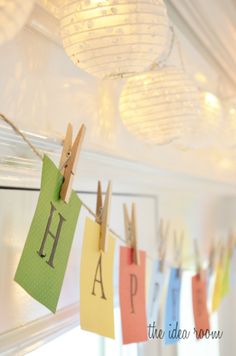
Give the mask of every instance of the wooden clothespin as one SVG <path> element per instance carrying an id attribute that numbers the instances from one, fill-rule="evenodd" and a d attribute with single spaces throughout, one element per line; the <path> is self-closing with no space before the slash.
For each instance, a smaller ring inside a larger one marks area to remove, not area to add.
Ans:
<path id="1" fill-rule="evenodd" d="M 212 274 L 214 269 L 215 264 L 216 250 L 216 246 L 214 241 L 212 241 L 209 254 L 209 268 L 210 274 Z"/>
<path id="2" fill-rule="evenodd" d="M 165 259 L 168 241 L 170 228 L 170 224 L 169 220 L 165 225 L 163 219 L 160 219 L 159 232 L 158 251 L 158 255 L 160 266 L 160 270 L 163 270 L 163 267 Z"/>
<path id="3" fill-rule="evenodd" d="M 214 247 L 214 263 L 213 267 L 217 265 L 222 264 L 224 255 L 224 251 L 223 250 L 225 249 L 222 249 L 223 246 L 221 241 L 219 240 L 217 240 Z M 211 264 L 211 261 L 210 262 Z"/>
<path id="4" fill-rule="evenodd" d="M 231 232 L 229 233 L 228 242 L 228 249 L 229 257 L 231 257 L 232 256 L 235 245 L 235 236 L 233 232 Z"/>
<path id="5" fill-rule="evenodd" d="M 196 266 L 197 273 L 198 273 L 200 278 L 202 278 L 203 274 L 202 268 L 201 265 L 201 261 L 200 256 L 198 243 L 197 239 L 194 239 L 194 248 L 195 252 Z"/>
<path id="6" fill-rule="evenodd" d="M 72 140 L 73 130 L 72 126 L 69 122 L 67 129 L 66 135 L 64 140 L 62 153 L 60 161 L 60 170 L 64 177 L 64 180 L 61 189 L 60 193 L 60 197 L 65 203 L 69 202 L 72 189 L 72 185 L 77 166 L 78 160 L 82 145 L 86 129 L 83 123 L 79 131 L 73 144 L 72 145 Z"/>
<path id="7" fill-rule="evenodd" d="M 137 240 L 137 234 L 136 215 L 136 207 L 135 203 L 132 203 L 131 219 L 129 216 L 128 211 L 126 204 L 123 205 L 124 216 L 125 228 L 125 234 L 127 243 L 132 249 L 132 262 L 138 265 L 140 264 L 140 260 L 139 255 Z"/>
<path id="8" fill-rule="evenodd" d="M 179 239 L 177 233 L 175 229 L 174 234 L 174 240 L 175 258 L 175 262 L 180 273 L 180 270 L 182 266 L 183 246 L 184 238 L 184 231 L 181 232 Z"/>
<path id="9" fill-rule="evenodd" d="M 110 180 L 108 184 L 104 202 L 104 206 L 103 204 L 102 195 L 101 183 L 102 182 L 98 181 L 97 195 L 96 214 L 96 222 L 101 225 L 100 234 L 100 238 L 99 249 L 105 252 L 107 251 L 108 239 L 109 221 L 110 213 L 110 209 L 112 190 L 112 185 Z"/>
<path id="10" fill-rule="evenodd" d="M 224 267 L 225 260 L 227 252 L 227 244 L 226 246 L 224 242 L 223 241 L 220 245 L 219 250 L 220 248 L 219 255 L 219 263 L 222 268 Z"/>

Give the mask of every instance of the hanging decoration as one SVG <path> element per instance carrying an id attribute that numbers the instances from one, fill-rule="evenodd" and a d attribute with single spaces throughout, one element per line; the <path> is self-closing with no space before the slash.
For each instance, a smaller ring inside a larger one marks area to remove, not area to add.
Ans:
<path id="1" fill-rule="evenodd" d="M 106 252 L 101 250 L 99 244 L 101 228 L 99 223 L 87 218 L 85 223 L 80 272 L 80 325 L 82 329 L 99 334 L 106 337 L 115 338 L 114 318 L 113 283 L 113 276 L 115 245 L 115 240 L 112 234 L 108 233 L 106 238 L 107 240 L 107 247 Z"/>
<path id="2" fill-rule="evenodd" d="M 100 78 L 119 75 L 130 75 L 144 71 L 164 52 L 168 37 L 168 29 L 169 27 L 167 13 L 163 0 L 147 0 L 143 1 L 139 0 L 134 1 L 122 0 L 66 0 L 61 3 L 59 15 L 61 34 L 64 48 L 66 52 L 75 64 L 89 73 Z"/>
<path id="3" fill-rule="evenodd" d="M 150 311 L 150 306 L 146 307 L 145 284 L 146 257 L 154 261 L 147 253 L 138 248 L 135 204 L 132 205 L 131 218 L 125 205 L 124 210 L 125 232 L 125 240 L 109 228 L 109 210 L 111 198 L 111 183 L 109 183 L 103 205 L 102 199 L 101 184 L 98 184 L 96 213 L 86 206 L 72 188 L 72 180 L 75 173 L 85 129 L 83 124 L 72 145 L 72 126 L 68 125 L 63 147 L 59 170 L 46 155 L 42 156 L 19 129 L 10 120 L 0 113 L 0 118 L 10 125 L 13 129 L 43 161 L 43 168 L 40 195 L 34 217 L 16 273 L 15 280 L 33 297 L 55 313 L 57 307 L 77 221 L 82 206 L 92 215 L 96 218 L 96 222 L 86 219 L 81 260 L 80 287 L 80 323 L 82 328 L 114 339 L 114 289 L 113 285 L 115 237 L 119 239 L 129 247 L 120 246 L 120 268 L 119 285 L 122 325 L 123 343 L 141 342 L 156 338 L 164 339 L 166 344 L 176 343 L 181 339 L 188 339 L 191 331 L 185 330 L 185 337 L 179 327 L 182 274 L 186 269 L 183 265 L 183 232 L 178 240 L 175 229 L 173 235 L 175 243 L 174 253 L 175 259 L 170 267 L 170 277 L 165 310 L 165 330 L 157 329 L 155 319 L 147 326 L 146 308 Z M 195 326 L 193 332 L 198 339 L 211 336 L 210 314 L 207 305 L 207 270 L 202 270 L 197 240 L 195 240 L 196 269 L 197 273 L 192 279 L 192 290 L 193 310 Z M 217 310 L 223 297 L 229 292 L 230 282 L 229 276 L 232 269 L 232 259 L 235 249 L 235 236 L 231 233 L 228 238 L 221 246 L 221 252 L 217 268 L 209 261 L 207 269 L 211 270 L 216 276 L 212 307 L 212 312 Z M 164 223 L 161 219 L 159 231 L 160 235 L 159 256 L 163 268 L 169 230 L 169 223 L 164 230 Z M 217 338 L 222 338 L 223 332 L 217 331 Z M 63 235 L 70 239 L 62 239 Z M 153 296 L 156 296 L 157 288 Z"/>
<path id="4" fill-rule="evenodd" d="M 34 4 L 34 0 L 0 0 L 0 15 L 1 19 L 0 24 L 0 45 L 13 38 L 21 29 L 25 24 L 32 10 Z"/>
<path id="5" fill-rule="evenodd" d="M 167 144 L 181 137 L 187 125 L 191 127 L 196 120 L 199 109 L 199 93 L 193 82 L 189 79 L 183 70 L 172 66 L 148 72 L 129 78 L 126 83 L 122 91 L 119 105 L 121 118 L 124 124 L 129 131 L 136 136 L 151 144 Z"/>
<path id="6" fill-rule="evenodd" d="M 206 332 L 210 330 L 210 326 L 209 313 L 207 307 L 207 291 L 206 278 L 205 273 L 201 272 L 192 277 L 192 297 L 193 311 L 194 317 L 195 331 L 197 339 L 202 339 L 206 333 Z"/>
<path id="7" fill-rule="evenodd" d="M 121 246 L 119 251 L 120 257 L 119 290 L 121 316 L 123 343 L 126 344 L 137 342 L 143 342 L 147 341 L 147 327 L 146 329 L 147 321 L 146 311 L 145 290 L 145 279 L 146 257 L 146 252 L 138 249 L 137 229 L 136 204 L 132 202 L 131 216 L 129 216 L 127 205 L 124 203 L 124 212 L 125 234 L 127 247 Z"/>
<path id="8" fill-rule="evenodd" d="M 15 281 L 23 288 L 34 298 L 45 306 L 55 314 L 61 290 L 71 248 L 75 230 L 80 211 L 81 205 L 80 200 L 74 191 L 71 192 L 70 202 L 67 204 L 63 204 L 60 198 L 60 190 L 63 183 L 63 177 L 58 169 L 50 159 L 45 155 L 43 159 L 43 165 L 41 187 L 40 195 L 35 213 L 23 251 L 15 276 Z"/>
<path id="9" fill-rule="evenodd" d="M 166 255 L 168 238 L 169 238 L 169 230 L 170 226 L 169 222 L 165 225 L 163 220 L 161 218 L 159 229 L 158 257 L 153 263 L 152 273 L 149 286 L 148 309 L 147 308 L 148 314 L 148 321 L 150 324 L 158 322 L 162 293 L 164 289 L 164 263 Z"/>

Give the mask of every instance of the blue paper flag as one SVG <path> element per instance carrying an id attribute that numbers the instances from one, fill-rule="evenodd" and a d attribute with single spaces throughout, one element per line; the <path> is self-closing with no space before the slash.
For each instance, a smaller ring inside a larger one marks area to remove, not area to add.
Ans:
<path id="1" fill-rule="evenodd" d="M 169 286 L 168 285 L 167 299 L 165 313 L 165 344 L 174 344 L 178 342 L 179 338 L 179 316 L 180 300 L 181 278 L 179 270 L 175 268 L 172 268 L 170 273 Z"/>
<path id="2" fill-rule="evenodd" d="M 236 264 L 236 249 L 234 248 L 232 252 L 231 260 L 230 265 L 230 281 L 231 287 L 234 287 L 236 283 L 236 276 L 235 272 Z"/>
<path id="3" fill-rule="evenodd" d="M 153 264 L 152 276 L 151 276 L 149 292 L 148 307 L 148 312 L 147 310 L 149 324 L 157 323 L 159 308 L 160 304 L 161 294 L 163 286 L 164 277 L 163 272 L 161 267 L 161 263 L 159 260 L 155 260 Z"/>

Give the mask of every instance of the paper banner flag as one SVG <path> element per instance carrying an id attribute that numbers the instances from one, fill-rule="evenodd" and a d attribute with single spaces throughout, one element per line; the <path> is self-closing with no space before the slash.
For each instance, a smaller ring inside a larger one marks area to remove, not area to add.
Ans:
<path id="1" fill-rule="evenodd" d="M 235 271 L 236 267 L 236 248 L 234 247 L 232 252 L 230 264 L 230 284 L 231 286 L 235 286 L 236 282 L 236 275 Z"/>
<path id="2" fill-rule="evenodd" d="M 222 300 L 228 293 L 230 289 L 230 271 L 231 257 L 229 253 L 227 251 L 227 254 L 225 260 L 223 272 L 222 279 L 222 283 L 221 296 Z"/>
<path id="3" fill-rule="evenodd" d="M 178 342 L 179 338 L 179 317 L 180 301 L 181 279 L 180 270 L 176 268 L 172 268 L 170 274 L 169 284 L 168 288 L 166 305 L 165 312 L 165 344 L 174 344 Z"/>
<path id="4" fill-rule="evenodd" d="M 113 293 L 113 267 L 114 261 L 115 241 L 112 235 L 108 233 L 108 247 L 105 253 L 99 250 L 99 245 L 101 226 L 88 218 L 86 218 L 84 236 L 81 259 L 80 282 L 80 323 L 82 329 L 93 332 L 106 337 L 114 338 L 114 316 Z"/>
<path id="5" fill-rule="evenodd" d="M 209 316 L 207 308 L 207 297 L 206 280 L 205 275 L 201 276 L 198 274 L 193 277 L 192 278 L 192 294 L 193 306 L 193 310 L 195 325 L 195 333 L 198 339 L 203 338 L 207 330 L 210 330 L 209 320 Z"/>
<path id="6" fill-rule="evenodd" d="M 140 256 L 140 264 L 138 265 L 132 262 L 132 249 L 127 247 L 120 247 L 120 263 L 119 284 L 119 288 L 122 326 L 123 342 L 124 344 L 148 341 L 147 340 L 147 320 L 146 316 L 145 293 L 145 272 L 146 256 L 145 252 L 139 250 Z"/>
<path id="7" fill-rule="evenodd" d="M 212 312 L 215 312 L 218 308 L 222 299 L 222 288 L 223 272 L 221 264 L 219 264 L 216 271 L 216 276 L 214 290 L 213 294 L 212 307 Z"/>
<path id="8" fill-rule="evenodd" d="M 207 295 L 207 306 L 209 311 L 213 310 L 212 309 L 212 304 L 214 292 L 215 282 L 216 278 L 216 274 L 215 271 L 211 271 L 211 273 L 210 274 L 208 270 L 207 275 L 206 283 Z"/>
<path id="9" fill-rule="evenodd" d="M 42 173 L 41 190 L 36 209 L 26 242 L 23 251 L 15 276 L 15 281 L 25 289 L 31 296 L 44 305 L 53 312 L 55 313 L 61 289 L 72 243 L 75 230 L 81 206 L 81 202 L 74 191 L 72 191 L 70 202 L 66 205 L 60 198 L 60 191 L 63 180 L 63 177 L 52 161 L 46 156 L 44 156 Z"/>
<path id="10" fill-rule="evenodd" d="M 212 292 L 212 283 L 214 282 L 212 282 L 214 278 L 213 279 L 215 272 L 214 274 L 214 270 L 212 268 L 208 268 L 206 271 L 206 284 L 207 290 L 207 294 L 209 297 Z"/>
<path id="11" fill-rule="evenodd" d="M 148 324 L 153 324 L 154 322 L 157 323 L 160 303 L 162 290 L 163 289 L 164 275 L 161 269 L 161 263 L 159 260 L 155 260 L 153 264 L 152 276 L 151 276 L 149 292 L 148 309 Z"/>

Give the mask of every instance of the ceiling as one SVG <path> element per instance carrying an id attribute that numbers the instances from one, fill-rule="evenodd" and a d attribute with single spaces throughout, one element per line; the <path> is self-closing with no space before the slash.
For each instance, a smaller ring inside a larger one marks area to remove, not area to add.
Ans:
<path id="1" fill-rule="evenodd" d="M 220 79 L 227 80 L 232 87 L 232 90 L 236 90 L 236 4 L 236 0 L 230 0 L 166 0 L 169 14 L 172 19 L 191 41 L 191 42 L 196 44 L 203 55 L 210 63 L 214 65 L 220 77 Z"/>

